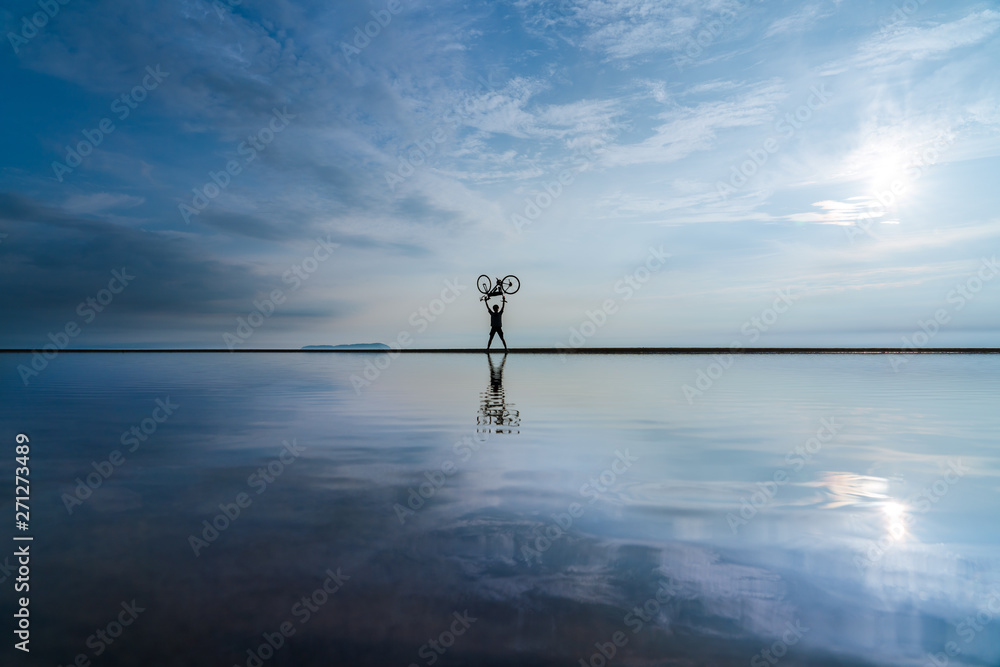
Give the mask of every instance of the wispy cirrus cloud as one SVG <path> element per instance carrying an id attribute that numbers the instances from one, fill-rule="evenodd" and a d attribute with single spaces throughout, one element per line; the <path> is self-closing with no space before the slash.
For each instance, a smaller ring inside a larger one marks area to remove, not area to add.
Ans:
<path id="1" fill-rule="evenodd" d="M 707 101 L 691 106 L 680 106 L 655 116 L 662 123 L 655 127 L 653 135 L 638 143 L 619 145 L 609 149 L 602 160 L 603 164 L 615 166 L 673 162 L 683 158 L 696 151 L 708 149 L 714 146 L 719 132 L 728 129 L 757 126 L 770 122 L 773 118 L 778 103 L 788 95 L 784 86 L 775 80 L 754 86 L 744 93 L 722 100 Z"/>
<path id="2" fill-rule="evenodd" d="M 776 35 L 800 33 L 806 31 L 824 18 L 832 15 L 833 11 L 825 8 L 820 4 L 810 4 L 792 14 L 777 20 L 770 25 L 765 33 L 765 39 Z"/>
<path id="3" fill-rule="evenodd" d="M 810 211 L 786 215 L 782 218 L 794 222 L 804 222 L 816 224 L 855 225 L 863 215 L 867 219 L 871 218 L 880 223 L 898 223 L 898 220 L 882 219 L 887 215 L 884 207 L 879 208 L 875 206 L 878 202 L 876 198 L 871 196 L 848 197 L 846 201 L 828 200 L 815 202 L 811 205 L 819 210 Z"/>
<path id="4" fill-rule="evenodd" d="M 532 98 L 545 87 L 537 82 L 516 81 L 503 90 L 485 96 L 469 109 L 465 124 L 491 134 L 501 134 L 522 139 L 563 139 L 578 135 L 603 131 L 614 125 L 614 118 L 622 113 L 618 99 L 596 100 L 582 99 L 563 104 L 534 104 Z"/>
<path id="5" fill-rule="evenodd" d="M 302 294 L 304 308 L 316 313 L 341 290 L 372 301 L 362 317 L 347 320 L 334 308 L 327 323 L 348 341 L 377 339 L 409 313 L 410 286 L 454 269 L 477 275 L 484 254 L 524 274 L 526 284 L 546 284 L 566 295 L 567 307 L 590 307 L 571 276 L 596 271 L 589 257 L 623 256 L 653 239 L 685 240 L 684 255 L 705 289 L 786 278 L 777 268 L 809 256 L 811 267 L 839 260 L 837 241 L 862 262 L 896 262 L 898 257 L 869 252 L 904 238 L 945 239 L 952 227 L 987 228 L 995 210 L 991 179 L 1000 150 L 1000 76 L 996 72 L 1000 9 L 974 0 L 927 4 L 880 31 L 893 9 L 857 0 L 769 3 L 762 0 L 545 0 L 408 2 L 362 51 L 347 61 L 342 50 L 371 19 L 378 3 L 279 0 L 218 6 L 210 0 L 158 3 L 151 0 L 97 0 L 67 6 L 0 77 L 26 103 L 9 106 L 0 192 L 28 194 L 0 200 L 5 265 L 37 258 L 12 284 L 31 278 L 65 303 L 77 298 L 74 273 L 45 277 L 102 244 L 115 250 L 99 263 L 127 255 L 165 268 L 155 279 L 196 282 L 203 266 L 204 295 L 173 300 L 155 294 L 142 301 L 180 329 L 217 304 L 236 309 L 279 276 L 314 237 L 330 235 L 343 251 L 324 268 L 324 289 Z M 67 185 L 54 182 L 49 166 L 107 111 L 110 101 L 135 86 L 146 64 L 160 63 L 171 76 L 97 147 Z M 177 206 L 239 155 L 236 147 L 285 104 L 296 117 L 192 222 L 184 225 Z M 875 194 L 916 166 L 917 159 L 935 163 L 908 192 L 909 201 L 871 221 L 900 219 L 900 225 L 874 225 L 879 243 L 850 244 L 841 226 L 868 212 Z M 568 168 L 573 178 L 518 238 L 512 238 L 511 214 L 524 212 Z M 769 138 L 779 145 L 738 190 L 720 199 L 718 186 L 760 152 Z M 535 332 L 563 326 L 542 298 L 524 301 L 525 321 L 538 322 Z M 52 315 L 39 291 L 18 302 L 22 322 Z M 985 237 L 943 245 L 940 259 L 958 261 L 990 240 Z M 710 331 L 719 303 L 695 307 L 691 330 Z M 714 274 L 717 263 L 747 258 L 743 273 Z M 943 134 L 955 139 L 931 161 L 924 151 Z M 815 85 L 827 85 L 832 99 L 807 109 Z M 569 228 L 588 231 L 572 254 L 566 251 Z M 322 342 L 306 331 L 283 338 L 288 344 Z M 673 326 L 654 310 L 648 312 L 650 330 Z M 826 289 L 840 280 L 833 269 L 816 280 Z M 99 280 L 101 266 L 88 264 L 88 279 Z M 238 279 L 214 281 L 229 267 Z"/>
<path id="6" fill-rule="evenodd" d="M 855 59 L 856 64 L 867 67 L 880 68 L 906 62 L 941 58 L 953 50 L 981 43 L 990 37 L 1000 29 L 1000 11 L 985 9 L 953 21 L 923 27 L 915 26 L 899 26 L 871 40 L 862 46 Z"/>
<path id="7" fill-rule="evenodd" d="M 687 47 L 691 39 L 709 22 L 726 18 L 724 25 L 730 25 L 748 9 L 749 3 L 736 0 L 712 0 L 705 2 L 691 0 L 663 3 L 646 0 L 564 0 L 555 4 L 544 0 L 521 0 L 516 4 L 524 12 L 528 25 L 539 32 L 557 30 L 576 45 L 603 54 L 609 60 L 624 60 L 650 54 L 680 51 Z"/>

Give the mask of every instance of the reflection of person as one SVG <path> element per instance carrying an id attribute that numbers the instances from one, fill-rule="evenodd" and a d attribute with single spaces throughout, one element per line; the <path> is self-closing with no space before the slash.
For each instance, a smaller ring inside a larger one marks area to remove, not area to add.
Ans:
<path id="1" fill-rule="evenodd" d="M 489 349 L 495 334 L 499 336 L 506 352 L 507 347 L 502 330 L 502 315 L 505 309 L 506 298 L 502 297 L 503 303 L 503 307 L 494 304 L 491 311 L 488 302 L 486 304 L 487 310 L 490 315 L 491 321 L 491 328 L 488 341 L 487 349 Z"/>
<path id="2" fill-rule="evenodd" d="M 501 400 L 503 396 L 503 371 L 507 357 L 506 351 L 498 367 L 494 366 L 492 358 L 489 354 L 487 356 L 490 368 L 490 393 L 500 396 Z"/>
<path id="3" fill-rule="evenodd" d="M 489 364 L 490 376 L 489 388 L 480 394 L 480 408 L 477 423 L 481 428 L 476 430 L 488 433 L 517 433 L 516 427 L 520 424 L 519 412 L 506 402 L 503 384 L 503 371 L 508 356 L 505 350 L 499 364 L 494 364 L 492 352 L 488 350 L 486 356 Z"/>

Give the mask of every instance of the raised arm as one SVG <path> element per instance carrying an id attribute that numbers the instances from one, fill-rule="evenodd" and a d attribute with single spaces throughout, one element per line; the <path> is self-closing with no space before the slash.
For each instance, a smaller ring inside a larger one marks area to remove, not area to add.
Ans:
<path id="1" fill-rule="evenodd" d="M 502 297 L 502 304 L 501 308 L 499 312 L 502 314 L 505 311 L 506 301 L 505 297 Z"/>

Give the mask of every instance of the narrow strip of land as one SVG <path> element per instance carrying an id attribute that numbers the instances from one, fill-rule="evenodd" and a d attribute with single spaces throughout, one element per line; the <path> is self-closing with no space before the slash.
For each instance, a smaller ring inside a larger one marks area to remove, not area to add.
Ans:
<path id="1" fill-rule="evenodd" d="M 725 347 L 591 347 L 574 349 L 538 348 L 511 348 L 505 352 L 512 354 L 573 355 L 701 355 L 724 354 L 891 354 L 1000 354 L 1000 348 L 922 348 L 918 349 L 877 347 L 858 348 L 842 347 L 775 347 L 743 348 L 735 351 Z M 210 353 L 233 354 L 279 353 L 334 354 L 481 354 L 488 351 L 483 348 L 359 349 L 308 349 L 268 348 L 235 350 L 198 348 L 186 349 L 171 349 L 89 348 L 57 350 L 58 354 L 129 353 Z M 0 349 L 0 353 L 44 354 L 53 355 L 57 351 L 40 349 L 11 349 Z M 505 350 L 493 347 L 489 352 L 503 354 Z"/>

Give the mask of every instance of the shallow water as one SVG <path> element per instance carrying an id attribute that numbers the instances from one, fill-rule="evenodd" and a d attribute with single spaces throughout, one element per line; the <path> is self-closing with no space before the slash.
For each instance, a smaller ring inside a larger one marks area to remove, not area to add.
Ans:
<path id="1" fill-rule="evenodd" d="M 749 356 L 717 361 L 703 356 L 547 356 L 457 355 L 295 354 L 66 354 L 24 387 L 15 369 L 28 355 L 2 355 L 3 476 L 12 480 L 15 433 L 31 438 L 31 664 L 71 664 L 80 653 L 97 665 L 561 664 L 622 665 L 862 665 L 1000 665 L 1000 471 L 998 463 L 1000 360 L 993 356 L 913 356 L 894 371 L 887 356 Z M 9 574 L 2 570 L 4 618 L 14 611 Z M 120 465 L 101 464 L 118 449 Z"/>

